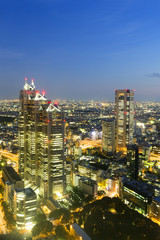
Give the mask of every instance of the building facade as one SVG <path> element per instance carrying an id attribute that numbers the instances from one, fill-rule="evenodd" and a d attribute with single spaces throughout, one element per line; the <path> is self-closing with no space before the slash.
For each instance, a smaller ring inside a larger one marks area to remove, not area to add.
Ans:
<path id="1" fill-rule="evenodd" d="M 128 145 L 127 148 L 127 173 L 129 178 L 133 180 L 137 180 L 138 179 L 139 171 L 139 150 L 137 145 L 133 144 L 134 145 Z"/>
<path id="2" fill-rule="evenodd" d="M 105 152 L 113 154 L 114 152 L 115 154 L 115 120 L 113 119 L 108 119 L 110 120 L 102 121 L 102 148 Z"/>
<path id="3" fill-rule="evenodd" d="M 128 89 L 124 90 L 116 90 L 115 93 L 115 103 L 116 123 L 116 150 L 120 150 L 127 147 L 125 146 L 128 144 L 132 144 L 133 142 L 134 121 L 134 90 L 131 90 Z"/>
<path id="4" fill-rule="evenodd" d="M 40 195 L 44 198 L 52 197 L 54 194 L 59 193 L 63 194 L 65 190 L 65 177 L 66 179 L 65 170 L 65 135 L 64 137 L 65 122 L 63 112 L 46 99 L 44 91 L 41 95 L 36 89 L 33 81 L 29 84 L 25 81 L 24 89 L 20 91 L 20 98 L 21 108 L 19 118 L 18 128 L 19 150 L 19 172 L 22 178 L 26 181 L 28 181 L 36 185 L 40 188 Z"/>
<path id="5" fill-rule="evenodd" d="M 20 189 L 15 189 L 14 194 L 14 212 L 16 219 L 17 228 L 20 229 L 31 229 L 35 223 L 35 219 L 37 212 L 37 197 L 35 192 L 30 188 L 21 189 L 19 188 Z"/>

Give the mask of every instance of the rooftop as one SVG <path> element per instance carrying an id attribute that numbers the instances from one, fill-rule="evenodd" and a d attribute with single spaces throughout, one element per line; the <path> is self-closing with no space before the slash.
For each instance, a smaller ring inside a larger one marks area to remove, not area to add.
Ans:
<path id="1" fill-rule="evenodd" d="M 124 182 L 124 184 L 123 185 L 128 188 L 132 190 L 145 197 L 152 197 L 153 195 L 153 193 L 154 191 L 152 186 L 146 183 L 134 180 L 129 181 Z"/>
<path id="2" fill-rule="evenodd" d="M 75 231 L 78 235 L 82 237 L 83 240 L 91 240 L 91 238 L 86 234 L 88 233 L 84 232 L 84 231 L 77 223 L 73 223 L 75 224 L 72 224 L 72 226 Z"/>
<path id="3" fill-rule="evenodd" d="M 9 180 L 18 181 L 22 181 L 21 177 L 20 177 L 14 169 L 14 168 L 10 166 L 7 166 L 3 168 L 4 173 L 7 175 L 8 179 Z"/>
<path id="4" fill-rule="evenodd" d="M 37 194 L 31 189 L 33 188 L 22 188 L 24 189 L 20 188 L 22 189 L 15 189 L 16 192 L 19 193 L 17 192 L 22 192 L 27 196 L 32 196 Z"/>

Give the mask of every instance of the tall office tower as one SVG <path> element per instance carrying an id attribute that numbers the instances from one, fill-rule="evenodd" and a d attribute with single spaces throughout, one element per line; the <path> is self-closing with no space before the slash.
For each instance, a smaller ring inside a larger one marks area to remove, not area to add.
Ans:
<path id="1" fill-rule="evenodd" d="M 139 169 L 139 150 L 137 145 L 128 145 L 127 148 L 127 169 L 128 175 L 132 180 L 136 180 L 138 179 Z"/>
<path id="2" fill-rule="evenodd" d="M 132 144 L 133 142 L 134 121 L 134 90 L 131 90 L 128 89 L 124 90 L 116 90 L 115 93 L 115 101 L 116 121 L 116 150 L 121 150 L 126 147 L 127 144 Z"/>
<path id="3" fill-rule="evenodd" d="M 65 147 L 64 136 L 65 122 L 63 112 L 52 104 L 51 101 L 47 100 L 43 91 L 42 96 L 35 88 L 33 80 L 31 84 L 29 84 L 25 81 L 24 89 L 20 91 L 20 96 L 21 108 L 19 118 L 18 132 L 19 140 L 19 172 L 21 176 L 25 181 L 27 180 L 40 187 L 40 193 L 42 197 L 46 198 L 51 197 L 56 193 L 63 194 L 65 187 Z"/>
<path id="4" fill-rule="evenodd" d="M 105 152 L 113 154 L 115 153 L 115 120 L 113 119 L 108 119 L 104 121 L 102 121 L 102 148 Z"/>

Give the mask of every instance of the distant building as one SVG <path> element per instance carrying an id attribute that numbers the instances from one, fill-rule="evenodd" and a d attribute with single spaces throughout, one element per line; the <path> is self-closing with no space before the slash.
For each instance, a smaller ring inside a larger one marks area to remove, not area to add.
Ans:
<path id="1" fill-rule="evenodd" d="M 139 157 L 138 146 L 136 145 L 128 145 L 127 148 L 127 169 L 128 175 L 132 180 L 136 180 L 138 179 L 139 169 Z"/>
<path id="2" fill-rule="evenodd" d="M 97 182 L 92 180 L 85 177 L 81 177 L 79 180 L 79 189 L 83 192 L 89 195 L 91 195 L 95 197 L 96 197 L 98 188 Z"/>
<path id="3" fill-rule="evenodd" d="M 13 210 L 13 202 L 14 190 L 17 188 L 22 188 L 24 187 L 24 183 L 21 178 L 14 169 L 10 166 L 7 166 L 2 169 L 2 183 L 4 187 L 4 199 L 7 203 L 8 202 L 10 208 Z"/>
<path id="4" fill-rule="evenodd" d="M 113 154 L 114 152 L 115 154 L 115 120 L 113 119 L 107 119 L 106 121 L 102 121 L 102 148 L 105 152 Z"/>
<path id="5" fill-rule="evenodd" d="M 36 193 L 30 188 L 27 188 L 23 189 L 15 189 L 14 194 L 14 213 L 16 217 L 16 222 L 18 230 L 19 229 L 31 229 L 33 226 L 35 221 L 35 217 L 37 213 L 37 200 Z"/>
<path id="6" fill-rule="evenodd" d="M 70 161 L 66 161 L 66 184 L 69 185 L 71 184 L 71 175 L 72 163 Z"/>
<path id="7" fill-rule="evenodd" d="M 134 90 L 126 89 L 124 90 L 116 90 L 115 93 L 115 103 L 116 123 L 116 150 L 120 150 L 127 147 L 125 146 L 133 143 L 133 139 L 134 123 Z"/>

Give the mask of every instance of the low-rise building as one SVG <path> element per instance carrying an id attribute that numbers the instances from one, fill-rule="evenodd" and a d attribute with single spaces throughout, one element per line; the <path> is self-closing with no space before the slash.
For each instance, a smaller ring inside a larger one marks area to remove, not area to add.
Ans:
<path id="1" fill-rule="evenodd" d="M 150 206 L 149 213 L 149 217 L 154 219 L 158 221 L 160 221 L 160 197 L 155 197 L 155 199 L 154 197 Z"/>
<path id="2" fill-rule="evenodd" d="M 14 212 L 16 219 L 17 228 L 20 229 L 30 229 L 33 227 L 35 219 L 35 217 L 37 213 L 37 200 L 36 193 L 30 188 L 25 188 L 23 189 L 15 189 L 14 194 Z"/>
<path id="3" fill-rule="evenodd" d="M 152 197 L 154 196 L 154 191 L 152 187 L 148 184 L 134 180 L 130 181 L 127 181 L 123 183 L 122 188 L 122 196 L 124 203 L 128 205 L 135 210 L 145 215 L 149 215 L 149 207 L 152 201 Z"/>
<path id="4" fill-rule="evenodd" d="M 14 210 L 13 209 L 13 202 L 14 190 L 17 188 L 22 188 L 24 187 L 24 183 L 21 178 L 14 169 L 10 166 L 7 166 L 3 168 L 2 173 L 2 183 L 4 187 L 4 199 L 9 205 L 10 209 Z"/>

